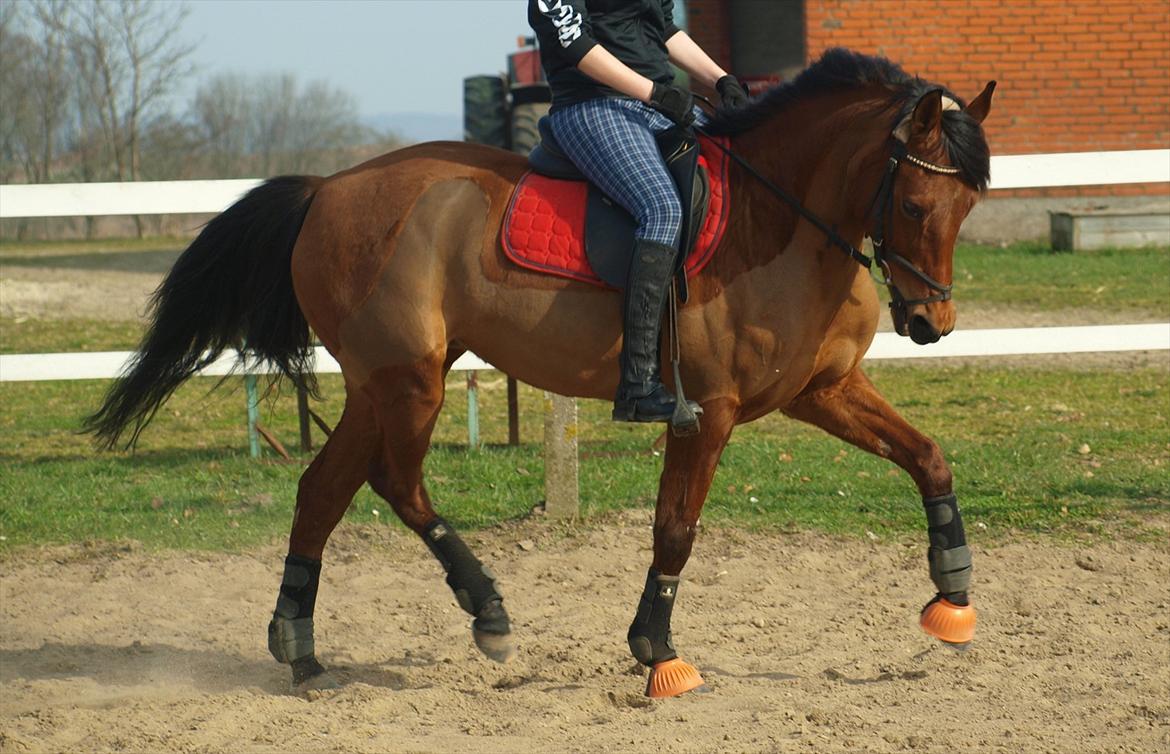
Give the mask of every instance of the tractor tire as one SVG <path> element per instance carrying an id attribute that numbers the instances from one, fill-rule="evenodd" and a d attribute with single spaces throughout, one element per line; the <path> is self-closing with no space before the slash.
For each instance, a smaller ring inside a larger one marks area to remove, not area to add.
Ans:
<path id="1" fill-rule="evenodd" d="M 464 78 L 464 141 L 483 144 L 507 149 L 509 145 L 506 81 L 500 76 L 476 76 Z"/>
<path id="2" fill-rule="evenodd" d="M 526 156 L 540 141 L 538 120 L 548 114 L 550 107 L 551 93 L 547 83 L 512 88 L 512 103 L 510 133 L 512 150 Z"/>

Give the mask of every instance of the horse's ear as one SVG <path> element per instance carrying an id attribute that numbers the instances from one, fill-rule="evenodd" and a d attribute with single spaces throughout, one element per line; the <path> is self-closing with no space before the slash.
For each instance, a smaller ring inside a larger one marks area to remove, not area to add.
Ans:
<path id="1" fill-rule="evenodd" d="M 990 111 L 992 95 L 996 86 L 997 82 L 993 80 L 987 83 L 983 91 L 967 106 L 966 111 L 976 122 L 982 123 Z"/>
<path id="2" fill-rule="evenodd" d="M 941 114 L 948 106 L 952 109 L 957 109 L 957 104 L 948 98 L 944 98 L 942 89 L 934 89 L 922 96 L 916 104 L 912 113 L 903 119 L 893 131 L 893 136 L 904 144 L 908 143 L 913 139 L 922 139 L 936 132 L 941 126 Z"/>
<path id="3" fill-rule="evenodd" d="M 910 139 L 919 139 L 927 137 L 933 134 L 940 128 L 943 105 L 943 93 L 941 89 L 935 89 L 921 97 L 915 108 L 911 117 L 910 130 Z"/>

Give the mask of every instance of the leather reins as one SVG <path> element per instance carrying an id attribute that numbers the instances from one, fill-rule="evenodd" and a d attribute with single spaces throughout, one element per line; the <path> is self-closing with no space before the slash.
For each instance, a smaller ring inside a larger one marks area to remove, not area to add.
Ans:
<path id="1" fill-rule="evenodd" d="M 893 210 L 894 185 L 900 163 L 904 161 L 926 171 L 947 175 L 958 175 L 959 168 L 938 165 L 909 154 L 901 141 L 892 137 L 893 145 L 886 169 L 871 206 L 871 214 L 875 216 L 875 231 L 869 234 L 875 253 L 870 257 L 852 245 L 832 227 L 802 205 L 797 198 L 764 176 L 742 157 L 713 137 L 710 141 L 726 155 L 742 167 L 772 193 L 790 206 L 801 216 L 816 227 L 833 243 L 859 264 L 867 269 L 876 282 L 885 286 L 889 292 L 891 313 L 900 310 L 904 318 L 909 306 L 951 299 L 952 284 L 942 284 L 921 270 L 910 261 L 887 245 L 885 237 L 887 218 Z M 917 299 L 907 299 L 893 281 L 889 264 L 890 260 L 909 271 L 932 291 L 932 295 Z M 881 273 L 881 278 L 874 271 L 875 262 Z M 695 129 L 709 136 L 699 128 Z"/>

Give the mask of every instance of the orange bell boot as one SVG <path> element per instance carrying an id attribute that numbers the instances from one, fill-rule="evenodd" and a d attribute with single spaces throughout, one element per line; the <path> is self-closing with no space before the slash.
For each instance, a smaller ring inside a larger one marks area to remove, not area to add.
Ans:
<path id="1" fill-rule="evenodd" d="M 945 598 L 939 597 L 926 605 L 921 614 L 919 624 L 925 632 L 947 644 L 963 649 L 973 640 L 976 624 L 976 612 L 973 606 L 969 605 L 962 606 L 953 604 Z"/>
<path id="2" fill-rule="evenodd" d="M 676 657 L 672 659 L 657 663 L 652 666 L 645 695 L 651 698 L 668 698 L 678 696 L 692 690 L 705 690 L 705 684 L 698 670 L 692 665 Z"/>

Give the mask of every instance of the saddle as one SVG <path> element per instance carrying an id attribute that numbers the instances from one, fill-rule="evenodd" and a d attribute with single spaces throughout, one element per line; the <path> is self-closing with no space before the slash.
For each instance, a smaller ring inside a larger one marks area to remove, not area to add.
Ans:
<path id="1" fill-rule="evenodd" d="M 541 140 L 528 156 L 532 173 L 526 175 L 514 194 L 504 229 L 504 248 L 507 255 L 521 266 L 623 290 L 634 245 L 635 219 L 622 207 L 589 182 L 559 147 L 546 116 L 537 123 Z M 718 149 L 706 150 L 690 129 L 674 127 L 657 135 L 657 142 L 681 197 L 689 197 L 690 213 L 684 213 L 679 254 L 675 261 L 680 302 L 686 300 L 686 276 L 704 266 L 721 236 L 728 208 L 724 195 L 726 163 Z M 583 246 L 583 259 L 574 259 Z"/>

